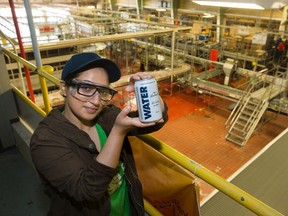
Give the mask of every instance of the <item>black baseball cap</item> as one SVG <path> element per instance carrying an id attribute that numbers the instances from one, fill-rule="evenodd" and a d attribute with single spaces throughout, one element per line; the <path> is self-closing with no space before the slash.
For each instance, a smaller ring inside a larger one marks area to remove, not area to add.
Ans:
<path id="1" fill-rule="evenodd" d="M 115 82 L 120 79 L 121 75 L 121 72 L 117 64 L 110 60 L 105 58 L 103 58 L 96 54 L 91 52 L 86 52 L 82 53 L 74 54 L 66 63 L 62 71 L 62 74 L 61 79 L 64 80 L 70 75 L 79 73 L 91 68 L 97 67 L 104 68 L 106 71 L 108 75 L 109 81 L 110 83 Z"/>

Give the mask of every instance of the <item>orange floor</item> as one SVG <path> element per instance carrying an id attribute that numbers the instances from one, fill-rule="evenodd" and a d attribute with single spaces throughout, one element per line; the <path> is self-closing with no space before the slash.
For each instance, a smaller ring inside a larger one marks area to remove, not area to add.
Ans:
<path id="1" fill-rule="evenodd" d="M 266 119 L 273 117 L 268 123 L 263 123 L 261 127 L 256 130 L 244 147 L 241 147 L 225 140 L 225 136 L 227 131 L 224 127 L 226 121 L 231 111 L 228 108 L 233 102 L 215 97 L 204 97 L 199 94 L 196 98 L 196 93 L 191 90 L 180 90 L 175 87 L 171 96 L 168 91 L 161 90 L 162 97 L 168 105 L 169 109 L 169 121 L 161 130 L 152 134 L 154 136 L 208 169 L 226 179 L 236 171 L 288 126 L 288 115 L 278 115 L 268 112 Z M 197 180 L 200 186 L 201 200 L 215 189 L 199 178 Z"/>

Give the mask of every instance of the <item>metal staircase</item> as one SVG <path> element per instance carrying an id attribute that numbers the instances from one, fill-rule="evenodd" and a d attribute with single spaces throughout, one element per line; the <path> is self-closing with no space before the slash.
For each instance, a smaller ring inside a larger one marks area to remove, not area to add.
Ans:
<path id="1" fill-rule="evenodd" d="M 247 88 L 245 92 L 239 100 L 229 117 L 224 126 L 229 129 L 225 139 L 241 146 L 244 146 L 254 131 L 258 123 L 268 107 L 270 99 L 274 98 L 285 90 L 283 86 L 283 79 L 281 79 L 277 76 L 268 82 L 260 76 L 252 81 L 251 86 Z"/>
<path id="2" fill-rule="evenodd" d="M 237 114 L 232 119 L 230 124 L 231 126 L 226 136 L 225 139 L 241 146 L 244 146 L 252 134 L 257 125 L 267 108 L 269 104 L 267 100 L 263 101 L 257 99 L 250 96 L 243 101 L 244 102 L 240 106 L 236 107 L 237 110 L 235 114 Z"/>

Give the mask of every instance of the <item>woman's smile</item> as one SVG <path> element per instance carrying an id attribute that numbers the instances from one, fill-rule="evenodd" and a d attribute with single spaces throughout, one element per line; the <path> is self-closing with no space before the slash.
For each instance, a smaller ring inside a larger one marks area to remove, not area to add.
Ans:
<path id="1" fill-rule="evenodd" d="M 93 114 L 99 109 L 95 106 L 84 106 L 85 110 L 90 114 Z"/>

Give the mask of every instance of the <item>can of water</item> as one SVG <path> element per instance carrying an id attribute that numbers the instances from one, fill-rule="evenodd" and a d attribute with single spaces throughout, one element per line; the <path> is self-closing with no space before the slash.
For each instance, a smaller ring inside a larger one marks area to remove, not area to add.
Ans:
<path id="1" fill-rule="evenodd" d="M 139 118 L 141 122 L 155 122 L 161 119 L 162 118 L 162 114 L 157 83 L 157 82 L 154 78 L 152 79 L 140 80 L 136 80 L 134 86 L 137 106 L 138 108 Z"/>

